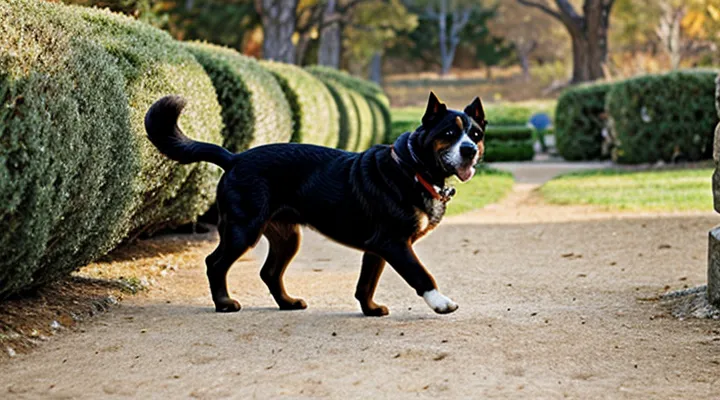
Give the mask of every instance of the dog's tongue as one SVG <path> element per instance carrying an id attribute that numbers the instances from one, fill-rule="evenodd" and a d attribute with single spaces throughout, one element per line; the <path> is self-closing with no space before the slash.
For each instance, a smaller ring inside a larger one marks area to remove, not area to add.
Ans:
<path id="1" fill-rule="evenodd" d="M 475 173 L 475 169 L 472 165 L 467 167 L 462 167 L 457 169 L 456 174 L 461 181 L 465 182 L 471 179 Z"/>

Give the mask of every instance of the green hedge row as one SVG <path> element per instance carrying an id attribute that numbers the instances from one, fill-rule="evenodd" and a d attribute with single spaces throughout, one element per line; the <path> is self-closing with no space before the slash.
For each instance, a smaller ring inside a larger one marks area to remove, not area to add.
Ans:
<path id="1" fill-rule="evenodd" d="M 211 141 L 219 137 L 221 122 L 213 88 L 209 80 L 195 60 L 166 34 L 133 20 L 105 12 L 29 0 L 7 0 L 0 3 L 0 176 L 0 211 L 3 223 L 0 239 L 0 297 L 53 280 L 105 253 L 133 231 L 191 219 L 212 202 L 212 187 L 204 183 L 215 175 L 211 167 L 201 165 L 181 166 L 158 155 L 145 138 L 143 123 L 144 113 L 153 101 L 167 93 L 179 93 L 191 100 L 187 116 L 182 122 L 189 135 Z"/>
<path id="2" fill-rule="evenodd" d="M 708 159 L 712 156 L 713 134 L 718 117 L 714 102 L 715 82 L 718 72 L 713 70 L 687 70 L 658 75 L 647 75 L 618 82 L 575 87 L 564 92 L 558 102 L 556 116 L 556 142 L 560 155 L 569 160 L 582 160 L 606 157 L 602 150 L 603 143 L 602 130 L 607 127 L 612 143 L 612 159 L 620 163 L 635 164 L 661 161 L 670 162 L 679 160 L 692 161 Z"/>
<path id="3" fill-rule="evenodd" d="M 602 132 L 607 120 L 605 109 L 607 95 L 613 84 L 590 84 L 576 87 L 565 91 L 558 100 L 555 123 L 555 137 L 558 153 L 567 160 L 590 160 L 610 157 L 602 154 L 602 145 L 603 141 Z"/>
<path id="4" fill-rule="evenodd" d="M 337 147 L 340 129 L 338 107 L 333 99 L 332 95 L 326 86 L 307 71 L 294 65 L 268 61 L 264 61 L 260 64 L 273 73 L 283 90 L 292 110 L 294 126 L 293 130 L 292 141 L 296 142 L 321 145 L 331 147 Z"/>
<path id="5" fill-rule="evenodd" d="M 345 89 L 350 91 L 355 110 L 357 116 L 352 117 L 352 108 L 345 99 L 338 102 L 346 105 L 338 107 L 341 113 L 346 112 L 345 116 L 341 116 L 341 120 L 350 120 L 357 117 L 357 131 L 350 130 L 340 133 L 347 136 L 339 141 L 346 145 L 339 147 L 351 150 L 360 150 L 375 144 L 386 142 L 391 130 L 391 121 L 388 98 L 379 86 L 371 82 L 354 77 L 342 71 L 320 66 L 309 66 L 307 70 L 328 85 L 331 91 L 337 91 L 337 85 L 341 85 Z M 344 97 L 342 93 L 334 93 L 335 99 Z"/>
<path id="6" fill-rule="evenodd" d="M 534 135 L 535 130 L 527 126 L 520 125 L 514 126 L 504 126 L 488 125 L 485 138 L 486 142 L 505 141 L 519 141 L 532 140 Z"/>
<path id="7" fill-rule="evenodd" d="M 188 100 L 179 122 L 186 134 L 193 139 L 223 144 L 238 152 L 263 143 L 295 141 L 333 146 L 341 144 L 341 128 L 356 135 L 348 135 L 344 148 L 363 150 L 375 143 L 385 124 L 383 108 L 371 101 L 371 96 L 335 79 L 322 81 L 301 68 L 270 63 L 259 63 L 232 50 L 206 44 L 177 42 L 167 34 L 144 23 L 106 11 L 31 0 L 5 0 L 0 2 L 0 214 L 3 222 L 0 231 L 0 298 L 53 280 L 101 256 L 126 238 L 193 221 L 213 204 L 220 169 L 207 163 L 180 165 L 161 155 L 145 136 L 144 117 L 151 104 L 165 95 L 177 94 Z M 375 92 L 373 99 L 381 99 L 383 95 Z"/>
<path id="8" fill-rule="evenodd" d="M 712 158 L 714 129 L 718 122 L 714 101 L 716 71 L 693 70 L 674 72 L 662 75 L 649 75 L 631 79 L 615 84 L 607 95 L 607 109 L 611 119 L 611 126 L 615 142 L 614 157 L 618 162 L 631 164 L 661 161 L 671 162 L 679 158 L 686 161 L 694 161 Z"/>
<path id="9" fill-rule="evenodd" d="M 256 60 L 231 49 L 211 44 L 194 42 L 185 44 L 186 48 L 194 55 L 210 77 L 217 92 L 217 100 L 222 105 L 224 146 L 235 153 L 263 144 L 278 142 L 289 142 L 293 132 L 293 112 L 282 88 L 273 75 Z"/>
<path id="10" fill-rule="evenodd" d="M 533 140 L 521 140 L 495 141 L 487 140 L 485 146 L 485 154 L 483 158 L 484 162 L 496 162 L 519 161 L 528 161 L 533 159 L 534 155 Z"/>

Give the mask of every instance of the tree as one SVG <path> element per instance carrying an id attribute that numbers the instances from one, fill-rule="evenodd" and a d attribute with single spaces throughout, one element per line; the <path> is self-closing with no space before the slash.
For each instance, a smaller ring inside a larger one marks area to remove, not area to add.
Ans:
<path id="1" fill-rule="evenodd" d="M 520 4 L 538 9 L 559 21 L 565 26 L 572 40 L 573 68 L 571 83 L 577 83 L 596 80 L 604 77 L 608 54 L 608 37 L 609 19 L 614 0 L 584 0 L 583 7 L 583 15 L 579 14 L 569 0 L 554 0 L 555 8 L 551 7 L 545 0 L 517 0 Z"/>
<path id="2" fill-rule="evenodd" d="M 327 0 L 324 8 L 320 25 L 320 39 L 318 53 L 318 64 L 335 68 L 339 68 L 343 42 L 343 30 L 352 17 L 353 10 L 359 5 L 374 0 L 349 0 L 345 1 L 337 0 Z M 375 0 L 382 2 L 384 0 Z"/>
<path id="3" fill-rule="evenodd" d="M 295 63 L 295 46 L 292 40 L 295 31 L 298 0 L 256 0 L 256 9 L 262 20 L 263 30 L 263 58 L 288 63 Z"/>
<path id="4" fill-rule="evenodd" d="M 512 45 L 514 52 L 521 67 L 525 80 L 530 80 L 530 72 L 532 57 L 543 62 L 559 60 L 565 61 L 570 49 L 568 45 L 567 30 L 552 17 L 534 8 L 526 7 L 516 2 L 499 2 L 497 8 L 496 15 L 488 21 L 488 27 L 492 35 L 503 38 Z"/>
<path id="5" fill-rule="evenodd" d="M 460 34 L 466 25 L 469 23 L 471 14 L 474 8 L 473 4 L 459 1 L 439 0 L 425 1 L 424 8 L 423 19 L 433 21 L 437 24 L 440 53 L 441 75 L 447 75 L 451 69 L 455 56 L 456 49 L 460 42 Z"/>
<path id="6" fill-rule="evenodd" d="M 343 56 L 346 62 L 344 64 L 354 73 L 364 75 L 368 64 L 370 70 L 368 74 L 373 82 L 382 83 L 382 59 L 386 48 L 391 48 L 399 36 L 416 28 L 417 24 L 417 16 L 409 12 L 400 0 L 389 0 L 368 2 L 358 6 L 354 11 L 343 32 L 344 40 L 344 49 Z"/>
<path id="7" fill-rule="evenodd" d="M 504 37 L 500 37 L 493 35 L 488 27 L 488 22 L 497 17 L 497 8 L 491 9 L 476 9 L 472 11 L 471 16 L 472 24 L 468 24 L 461 33 L 461 40 L 465 47 L 469 49 L 475 55 L 475 59 L 481 62 L 486 68 L 488 80 L 492 79 L 492 68 L 510 57 L 514 52 L 512 44 L 508 43 Z"/>

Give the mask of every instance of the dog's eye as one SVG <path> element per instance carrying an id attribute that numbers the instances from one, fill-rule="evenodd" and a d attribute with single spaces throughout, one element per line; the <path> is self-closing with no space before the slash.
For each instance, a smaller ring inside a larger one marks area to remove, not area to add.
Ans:
<path id="1" fill-rule="evenodd" d="M 482 131 L 478 130 L 473 130 L 471 133 L 471 137 L 475 142 L 482 140 L 484 136 L 484 134 Z"/>
<path id="2" fill-rule="evenodd" d="M 445 136 L 449 137 L 454 135 L 454 132 L 452 131 L 447 131 L 446 133 L 445 131 Z"/>

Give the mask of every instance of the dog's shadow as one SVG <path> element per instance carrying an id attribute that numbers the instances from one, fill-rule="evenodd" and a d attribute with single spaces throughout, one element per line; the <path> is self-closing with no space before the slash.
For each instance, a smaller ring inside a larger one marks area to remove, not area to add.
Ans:
<path id="1" fill-rule="evenodd" d="M 279 318 L 290 317 L 294 319 L 304 319 L 313 320 L 324 319 L 331 320 L 366 319 L 370 321 L 391 321 L 395 322 L 429 320 L 440 318 L 441 317 L 433 314 L 419 314 L 404 312 L 391 313 L 384 317 L 366 317 L 360 310 L 354 311 L 339 311 L 323 309 L 291 310 L 281 310 L 276 307 L 264 307 L 244 306 L 239 312 L 223 313 L 216 312 L 213 306 L 186 304 L 178 304 L 158 303 L 139 306 L 128 306 L 129 313 L 133 313 L 132 309 L 136 307 L 140 311 L 150 312 L 155 315 L 162 315 L 170 317 L 192 316 L 205 317 L 214 316 L 220 319 L 232 319 L 249 317 L 253 315 L 260 315 L 267 316 L 271 314 L 277 314 Z"/>

